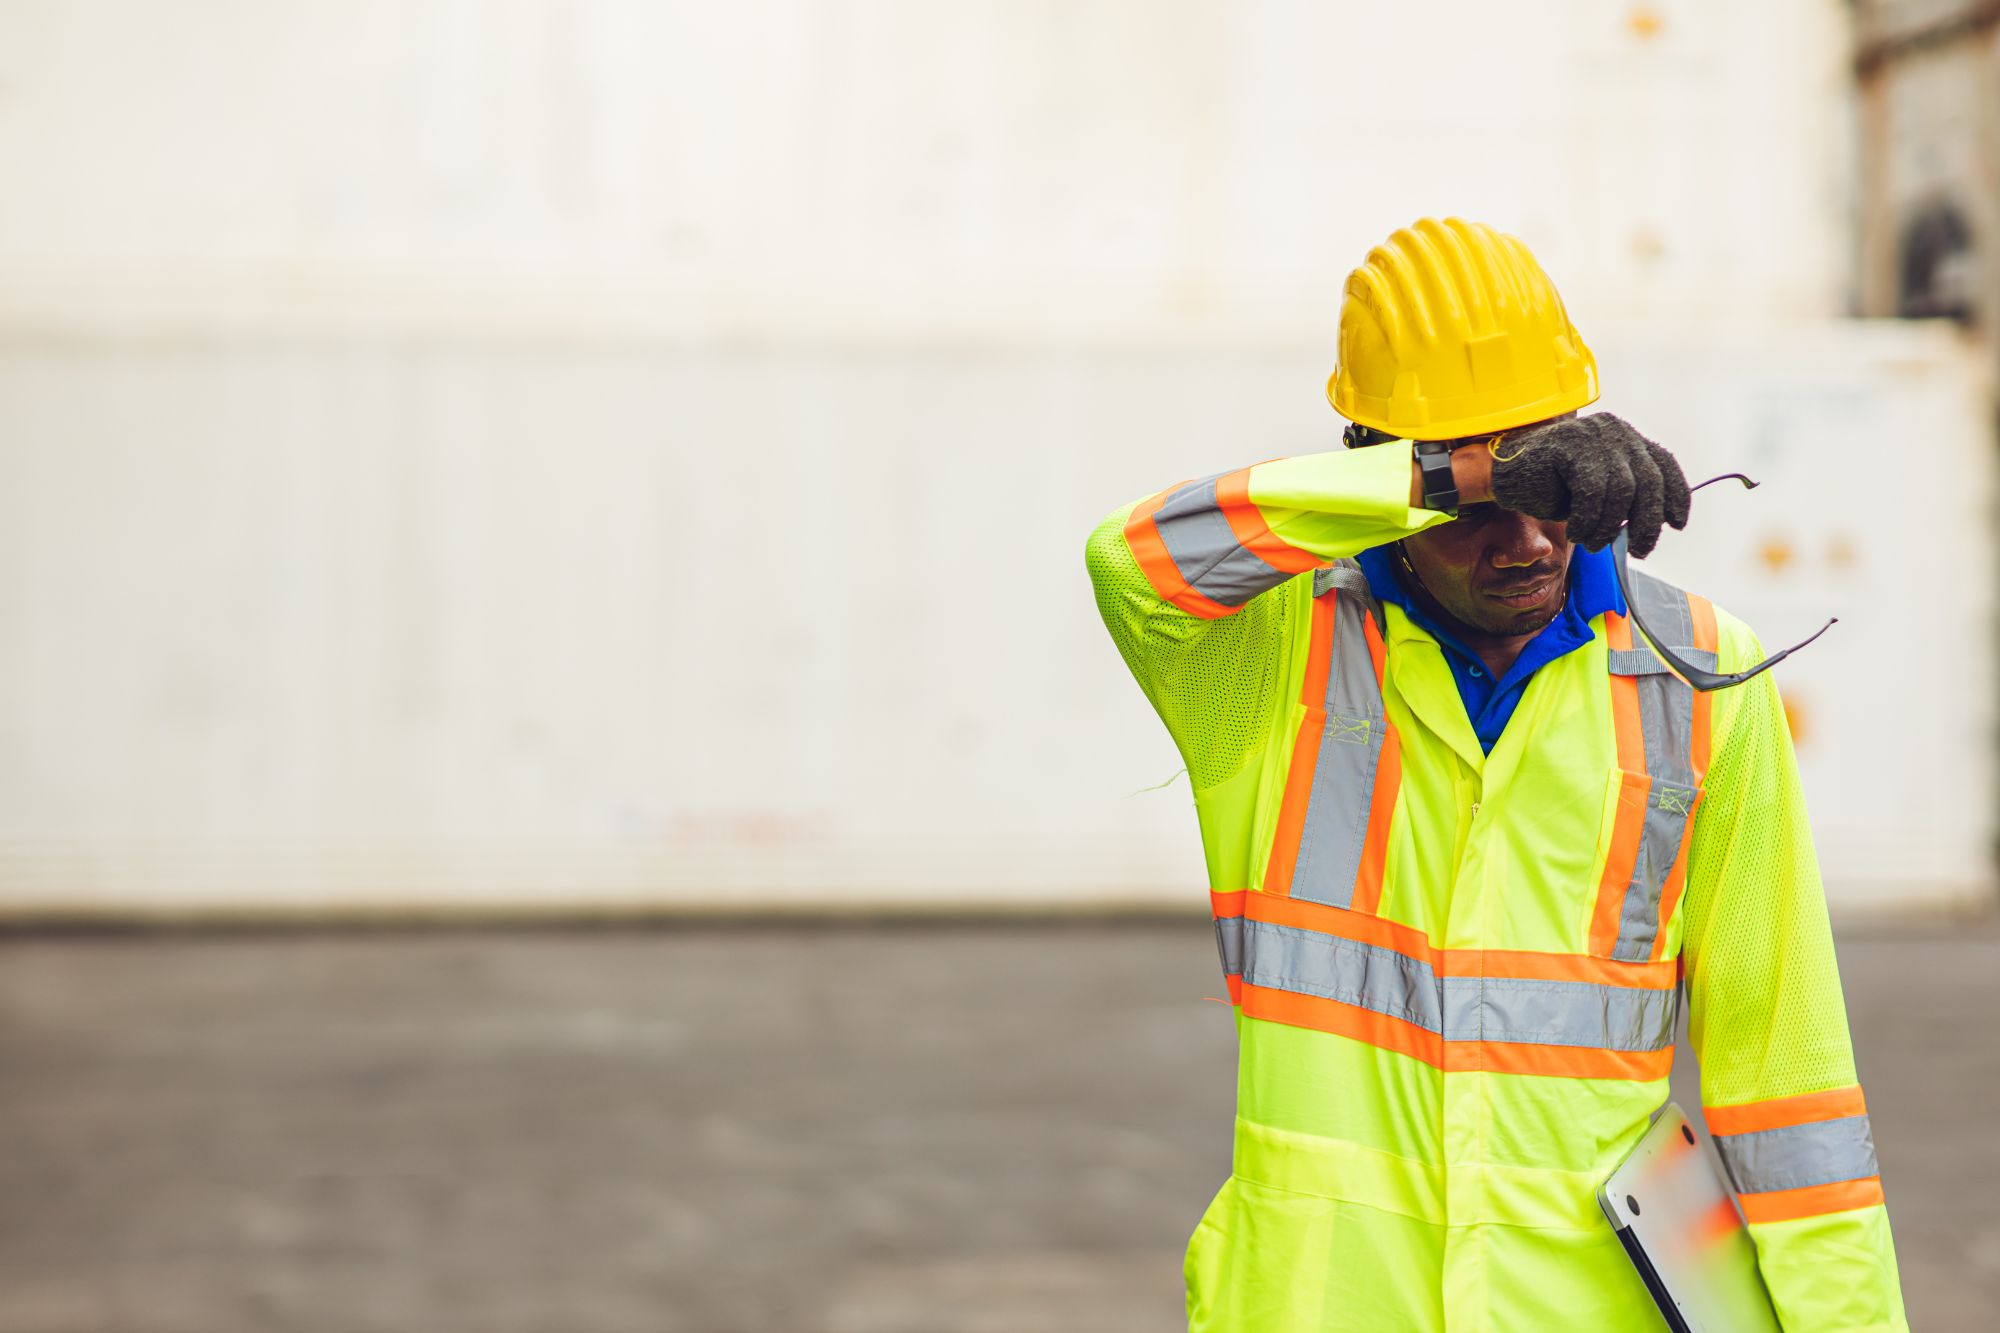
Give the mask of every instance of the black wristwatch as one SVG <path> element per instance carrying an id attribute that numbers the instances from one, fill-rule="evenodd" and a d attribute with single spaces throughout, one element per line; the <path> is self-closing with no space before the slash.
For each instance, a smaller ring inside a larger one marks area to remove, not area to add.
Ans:
<path id="1" fill-rule="evenodd" d="M 1453 473 L 1451 460 L 1453 445 L 1445 441 L 1416 441 L 1415 456 L 1419 466 L 1425 508 L 1457 516 L 1460 498 Z"/>

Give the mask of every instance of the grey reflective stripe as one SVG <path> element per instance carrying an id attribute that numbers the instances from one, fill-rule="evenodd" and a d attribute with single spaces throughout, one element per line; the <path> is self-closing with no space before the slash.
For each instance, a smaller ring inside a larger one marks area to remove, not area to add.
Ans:
<path id="1" fill-rule="evenodd" d="M 1657 1051 L 1673 1044 L 1679 988 L 1651 989 L 1611 986 L 1582 982 L 1486 977 L 1446 977 L 1445 987 L 1446 1039 L 1503 1041 L 1641 1052 Z"/>
<path id="2" fill-rule="evenodd" d="M 1216 917 L 1215 924 L 1218 948 L 1223 971 L 1228 976 L 1240 976 L 1243 969 L 1244 945 L 1244 920 L 1240 917 Z"/>
<path id="3" fill-rule="evenodd" d="M 1313 595 L 1317 597 L 1336 589 L 1348 593 L 1365 602 L 1372 602 L 1372 593 L 1365 574 L 1356 561 L 1343 559 L 1322 567 L 1314 572 Z"/>
<path id="4" fill-rule="evenodd" d="M 1357 594 L 1351 584 L 1336 584 L 1333 603 L 1333 637 L 1324 705 L 1325 713 L 1291 885 L 1292 897 L 1344 907 L 1351 903 L 1359 871 L 1385 726 L 1381 688 L 1375 674 L 1364 622 L 1371 609 L 1366 593 Z"/>
<path id="5" fill-rule="evenodd" d="M 1243 979 L 1246 984 L 1331 999 L 1402 1019 L 1437 1034 L 1443 1032 L 1442 999 L 1434 972 L 1427 964 L 1385 948 L 1292 927 L 1246 920 Z"/>
<path id="6" fill-rule="evenodd" d="M 1637 648 L 1626 650 L 1608 650 L 1609 670 L 1611 674 L 1634 676 L 1670 673 L 1670 668 L 1649 648 Z M 1719 659 L 1717 653 L 1690 647 L 1684 648 L 1669 644 L 1675 651 L 1692 665 L 1710 671 L 1717 671 Z M 1635 631 L 1635 638 L 1641 637 Z"/>
<path id="7" fill-rule="evenodd" d="M 1658 915 L 1664 887 L 1679 854 L 1683 836 L 1698 793 L 1692 786 L 1674 783 L 1655 777 L 1649 792 L 1633 868 L 1621 906 L 1619 935 L 1611 956 L 1625 961 L 1645 961 L 1650 957 L 1659 929 Z"/>
<path id="8" fill-rule="evenodd" d="M 1216 485 L 1222 473 L 1179 487 L 1152 517 L 1160 538 L 1183 579 L 1198 593 L 1225 606 L 1237 606 L 1292 577 L 1241 546 L 1217 502 Z"/>
<path id="9" fill-rule="evenodd" d="M 1738 1193 L 1756 1193 L 1809 1187 L 1872 1177 L 1879 1173 L 1868 1116 L 1858 1115 L 1819 1122 L 1740 1134 L 1712 1136 Z"/>
<path id="10" fill-rule="evenodd" d="M 1676 860 L 1697 793 L 1698 779 L 1692 768 L 1694 691 L 1671 672 L 1648 647 L 1611 653 L 1613 673 L 1635 676 L 1647 771 L 1652 781 L 1634 866 L 1621 907 L 1619 935 L 1611 956 L 1634 961 L 1649 959 L 1661 925 L 1658 916 L 1662 892 Z M 1634 570 L 1630 585 L 1638 614 L 1662 635 L 1667 646 L 1694 657 L 1692 615 L 1685 592 Z M 1645 642 L 1634 628 L 1635 641 L 1641 646 Z"/>
<path id="11" fill-rule="evenodd" d="M 1386 948 L 1292 927 L 1245 920 L 1242 939 L 1243 979 L 1246 984 L 1331 999 L 1407 1021 L 1450 1041 L 1510 1042 L 1640 1052 L 1663 1050 L 1673 1045 L 1679 988 L 1643 989 L 1579 982 L 1487 977 L 1438 977 L 1428 964 Z"/>

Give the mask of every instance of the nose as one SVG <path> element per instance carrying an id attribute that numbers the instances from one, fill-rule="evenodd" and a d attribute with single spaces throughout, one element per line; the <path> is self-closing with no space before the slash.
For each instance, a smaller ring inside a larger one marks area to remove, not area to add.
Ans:
<path id="1" fill-rule="evenodd" d="M 1489 526 L 1487 534 L 1489 539 L 1488 557 L 1493 566 L 1501 569 L 1525 567 L 1548 561 L 1558 550 L 1550 524 L 1520 511 L 1500 510 L 1496 516 L 1502 520 Z"/>

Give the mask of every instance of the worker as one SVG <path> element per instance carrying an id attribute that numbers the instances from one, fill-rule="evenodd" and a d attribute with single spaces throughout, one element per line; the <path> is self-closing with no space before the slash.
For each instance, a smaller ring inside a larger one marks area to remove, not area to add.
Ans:
<path id="1" fill-rule="evenodd" d="M 1621 539 L 1638 558 L 1689 517 L 1690 489 L 1673 455 L 1612 414 L 1577 415 L 1599 395 L 1596 365 L 1550 280 L 1520 240 L 1451 218 L 1398 230 L 1347 279 L 1329 399 L 1349 425 L 1346 449 L 1270 461 L 1171 486 L 1114 512 L 1090 536 L 1086 558 L 1104 623 L 1188 767 L 1239 1048 L 1233 1170 L 1194 1229 L 1184 1264 L 1191 1333 L 1330 1333 L 1335 1330 L 1657 1330 L 1662 1319 L 1595 1197 L 1666 1098 L 1683 987 L 1706 1117 L 1784 1329 L 1817 1332 L 1906 1329 L 1892 1242 L 1785 712 L 1770 674 L 1710 694 L 1668 668 L 1634 621 L 1684 662 L 1735 674 L 1763 659 L 1753 631 L 1706 600 L 1631 570 L 1629 606 L 1614 568 Z"/>

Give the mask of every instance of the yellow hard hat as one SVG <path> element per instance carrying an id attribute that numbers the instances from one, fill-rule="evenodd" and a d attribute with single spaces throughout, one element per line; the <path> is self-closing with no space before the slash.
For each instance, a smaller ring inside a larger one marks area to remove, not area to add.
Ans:
<path id="1" fill-rule="evenodd" d="M 1600 394 L 1594 357 L 1573 326 L 1554 286 L 1523 242 L 1484 225 L 1452 218 L 1426 219 L 1396 232 L 1347 278 L 1338 336 L 1338 364 L 1328 383 L 1328 398 L 1346 419 L 1402 439 L 1451 439 L 1543 420 L 1588 405 Z"/>

